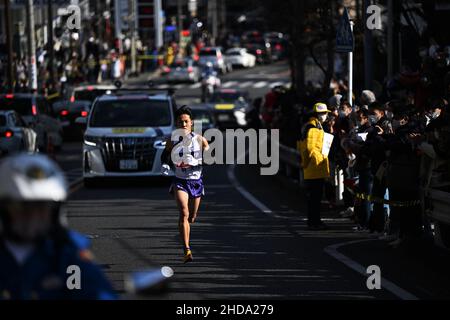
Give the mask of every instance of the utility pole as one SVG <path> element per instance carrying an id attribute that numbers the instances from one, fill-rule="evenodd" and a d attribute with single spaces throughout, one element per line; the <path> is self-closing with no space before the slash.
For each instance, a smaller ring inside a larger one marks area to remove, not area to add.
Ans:
<path id="1" fill-rule="evenodd" d="M 118 43 L 118 48 L 119 54 L 122 53 L 122 38 L 121 40 L 122 32 L 122 27 L 120 11 L 121 7 L 120 6 L 120 0 L 115 0 L 114 3 L 114 8 L 115 36 Z"/>
<path id="2" fill-rule="evenodd" d="M 387 49 L 388 53 L 387 55 L 388 61 L 387 65 L 388 65 L 387 75 L 388 79 L 392 78 L 392 77 L 394 73 L 394 50 L 393 46 L 394 44 L 393 40 L 394 34 L 394 13 L 393 0 L 388 0 L 388 32 Z"/>
<path id="3" fill-rule="evenodd" d="M 131 37 L 131 74 L 134 75 L 137 73 L 136 60 L 136 20 L 137 16 L 136 11 L 136 0 L 129 0 L 129 9 L 130 11 L 128 24 L 130 29 Z"/>
<path id="4" fill-rule="evenodd" d="M 349 68 L 348 81 L 348 100 L 354 111 L 355 109 L 355 107 L 353 103 L 353 51 L 350 51 L 348 54 L 348 64 Z M 350 26 L 352 34 L 353 34 L 354 21 L 350 20 Z"/>
<path id="5" fill-rule="evenodd" d="M 156 48 L 159 48 L 163 46 L 163 40 L 162 19 L 162 5 L 161 0 L 154 0 L 154 13 L 155 33 L 155 40 Z"/>
<path id="6" fill-rule="evenodd" d="M 27 23 L 28 43 L 29 67 L 29 87 L 32 93 L 37 91 L 37 78 L 36 55 L 36 47 L 35 30 L 35 26 L 33 4 L 33 0 L 28 0 L 26 6 Z"/>
<path id="7" fill-rule="evenodd" d="M 363 23 L 364 27 L 364 63 L 365 87 L 364 89 L 372 90 L 373 80 L 373 39 L 372 30 L 369 30 L 365 23 Z M 367 9 L 371 4 L 371 0 L 364 0 L 364 4 L 363 9 L 364 7 L 363 17 L 364 17 L 363 21 L 366 22 L 368 17 L 367 13 Z"/>
<path id="8" fill-rule="evenodd" d="M 209 0 L 208 3 L 208 24 L 210 28 L 212 38 L 211 39 L 211 45 L 216 45 L 218 33 L 218 23 L 217 0 Z"/>
<path id="9" fill-rule="evenodd" d="M 8 90 L 13 93 L 14 88 L 13 84 L 14 80 L 13 63 L 13 52 L 11 26 L 11 21 L 10 0 L 4 0 L 5 19 L 6 31 L 7 58 L 7 78 Z"/>
<path id="10" fill-rule="evenodd" d="M 181 33 L 183 29 L 183 21 L 182 17 L 183 13 L 182 6 L 182 0 L 177 0 L 177 26 L 179 45 L 181 42 Z"/>
<path id="11" fill-rule="evenodd" d="M 47 5 L 48 12 L 47 17 L 48 21 L 48 26 L 47 30 L 48 34 L 47 40 L 48 42 L 49 64 L 48 64 L 50 76 L 50 82 L 53 86 L 55 85 L 54 62 L 54 46 L 53 41 L 54 43 L 53 34 L 53 6 L 52 1 L 48 1 L 48 7 Z"/>

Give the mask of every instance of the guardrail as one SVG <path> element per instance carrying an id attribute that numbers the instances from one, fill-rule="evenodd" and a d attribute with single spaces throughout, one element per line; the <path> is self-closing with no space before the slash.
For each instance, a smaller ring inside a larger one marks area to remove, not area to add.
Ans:
<path id="1" fill-rule="evenodd" d="M 299 181 L 299 186 L 303 186 L 303 171 L 300 166 L 301 160 L 300 154 L 298 150 L 281 144 L 279 146 L 280 165 L 287 177 L 289 177 Z"/>

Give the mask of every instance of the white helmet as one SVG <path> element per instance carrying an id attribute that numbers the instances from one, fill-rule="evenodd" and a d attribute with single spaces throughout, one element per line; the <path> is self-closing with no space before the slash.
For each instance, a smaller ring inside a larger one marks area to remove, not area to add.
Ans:
<path id="1" fill-rule="evenodd" d="M 206 63 L 206 67 L 209 68 L 213 68 L 213 63 L 209 61 L 207 62 Z"/>
<path id="2" fill-rule="evenodd" d="M 42 155 L 19 154 L 5 158 L 0 164 L 0 201 L 38 201 L 63 202 L 67 199 L 68 189 L 66 180 L 61 170 L 58 165 L 47 157 Z"/>

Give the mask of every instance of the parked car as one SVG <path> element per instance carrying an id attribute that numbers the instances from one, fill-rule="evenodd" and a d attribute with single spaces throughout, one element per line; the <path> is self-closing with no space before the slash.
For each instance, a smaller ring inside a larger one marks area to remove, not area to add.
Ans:
<path id="1" fill-rule="evenodd" d="M 244 48 L 233 48 L 226 51 L 226 59 L 233 67 L 236 66 L 247 68 L 254 67 L 256 64 L 256 57 L 253 55 L 247 52 L 248 51 Z"/>
<path id="2" fill-rule="evenodd" d="M 71 139 L 77 139 L 82 138 L 83 133 L 83 129 L 80 125 L 76 123 L 76 119 L 80 117 L 87 117 L 89 113 L 91 106 L 92 102 L 85 100 L 78 100 L 74 102 L 71 102 L 67 100 L 56 102 L 53 107 L 57 115 L 57 117 L 60 121 L 63 128 L 64 137 Z"/>
<path id="3" fill-rule="evenodd" d="M 234 89 L 218 89 L 213 95 L 210 101 L 210 107 L 214 112 L 216 123 L 221 128 L 225 128 L 246 127 L 247 123 L 246 116 L 246 112 L 249 107 L 249 97 L 248 92 Z"/>
<path id="4" fill-rule="evenodd" d="M 37 148 L 36 143 L 37 134 L 34 130 L 28 127 L 26 123 L 18 113 L 12 110 L 8 111 L 0 111 L 0 156 L 2 156 L 17 152 L 35 152 Z"/>
<path id="5" fill-rule="evenodd" d="M 176 105 L 172 95 L 167 93 L 123 92 L 119 90 L 110 95 L 104 95 L 96 99 L 87 118 L 80 117 L 75 122 L 86 125 L 83 147 L 83 176 L 86 187 L 92 186 L 94 179 L 112 177 L 137 177 L 162 176 L 160 158 L 165 146 L 165 142 L 175 128 L 174 110 Z"/>
<path id="6" fill-rule="evenodd" d="M 232 70 L 232 65 L 225 61 L 224 56 L 220 47 L 205 47 L 200 50 L 199 55 L 199 59 L 198 63 L 201 68 L 206 66 L 207 62 L 211 62 L 216 70 L 223 74 L 224 74 Z"/>
<path id="7" fill-rule="evenodd" d="M 43 96 L 29 93 L 21 93 L 19 94 L 10 94 L 0 95 L 0 109 L 5 111 L 10 110 L 16 111 L 20 115 L 21 115 L 26 124 L 36 132 L 37 136 L 37 147 L 40 152 L 49 152 L 52 148 L 59 149 L 62 147 L 63 141 L 63 129 L 52 108 Z"/>
<path id="8" fill-rule="evenodd" d="M 173 63 L 169 68 L 167 75 L 167 82 L 189 82 L 196 83 L 200 81 L 201 77 L 201 72 L 199 66 L 191 59 L 181 59 L 183 60 L 178 60 Z"/>

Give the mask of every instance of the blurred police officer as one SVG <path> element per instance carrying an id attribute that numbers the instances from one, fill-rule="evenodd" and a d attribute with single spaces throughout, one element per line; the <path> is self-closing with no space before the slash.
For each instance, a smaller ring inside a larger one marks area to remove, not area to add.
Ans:
<path id="1" fill-rule="evenodd" d="M 59 168 L 45 156 L 22 154 L 3 159 L 0 166 L 0 300 L 19 299 L 23 300 L 38 299 L 115 299 L 115 293 L 98 266 L 93 263 L 88 239 L 66 227 L 64 216 L 61 211 L 61 206 L 66 200 L 68 191 L 65 179 Z"/>

